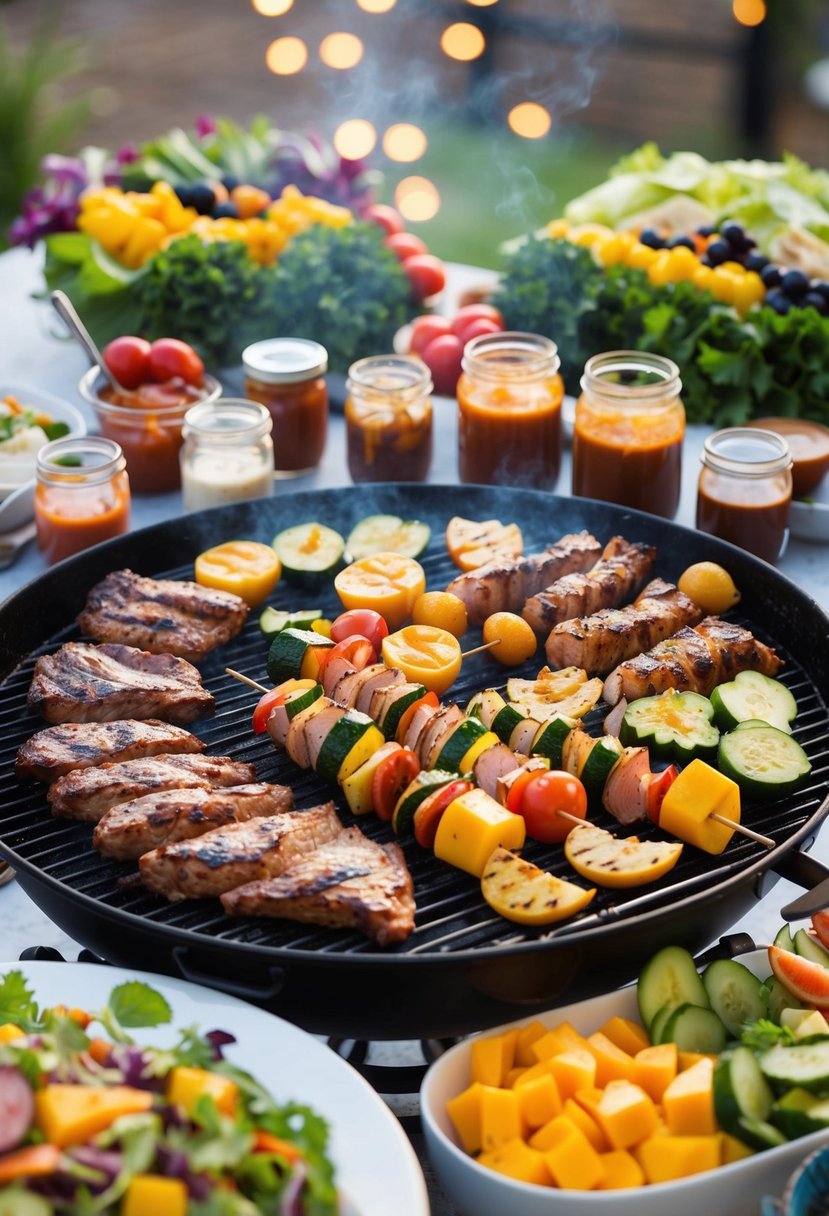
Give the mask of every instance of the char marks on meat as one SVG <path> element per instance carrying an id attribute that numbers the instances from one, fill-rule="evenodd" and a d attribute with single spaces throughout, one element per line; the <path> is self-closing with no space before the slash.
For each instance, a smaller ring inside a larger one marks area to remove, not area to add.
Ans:
<path id="1" fill-rule="evenodd" d="M 199 671 L 185 660 L 169 655 L 155 655 L 143 650 L 118 644 L 95 645 L 70 641 L 52 655 L 41 656 L 36 662 L 28 697 L 29 705 L 39 710 L 47 722 L 104 722 L 127 718 L 159 718 L 178 723 L 188 723 L 215 710 L 214 696 L 202 687 Z"/>
<path id="2" fill-rule="evenodd" d="M 92 843 L 103 855 L 120 860 L 134 860 L 152 849 L 201 836 L 224 825 L 247 822 L 255 818 L 277 815 L 293 809 L 293 797 L 290 789 L 281 785 L 260 783 L 234 786 L 223 789 L 174 789 L 150 793 L 113 807 L 101 819 L 94 830 Z"/>
<path id="3" fill-rule="evenodd" d="M 228 914 L 282 917 L 329 927 L 357 929 L 382 945 L 405 940 L 413 930 L 415 906 L 412 880 L 399 847 L 394 844 L 381 846 L 365 837 L 357 828 L 348 828 L 329 843 L 291 862 L 280 876 L 246 884 L 223 895 L 222 903 Z"/>
<path id="4" fill-rule="evenodd" d="M 604 675 L 625 660 L 651 648 L 684 626 L 692 626 L 702 619 L 702 610 L 672 584 L 656 578 L 646 586 L 633 603 L 622 608 L 605 608 L 591 615 L 562 622 L 554 627 L 546 640 L 546 655 L 551 668 L 556 669 L 573 666 L 585 669 L 589 675 Z"/>
<path id="5" fill-rule="evenodd" d="M 471 624 L 482 624 L 493 612 L 504 611 L 520 613 L 527 599 L 546 588 L 566 574 L 585 571 L 594 566 L 601 553 L 600 543 L 585 530 L 576 534 L 567 534 L 540 553 L 526 556 L 511 561 L 495 562 L 460 575 L 449 584 L 447 590 L 463 600 Z"/>
<path id="6" fill-rule="evenodd" d="M 708 696 L 719 683 L 731 680 L 741 670 L 755 670 L 769 676 L 775 676 L 783 662 L 771 648 L 756 639 L 752 633 L 738 625 L 713 617 L 707 617 L 694 628 L 685 627 L 647 652 L 626 661 L 613 670 L 604 682 L 604 699 L 613 706 L 622 697 L 631 700 L 660 693 L 672 688 L 681 691 L 690 690 Z"/>
<path id="7" fill-rule="evenodd" d="M 557 624 L 566 620 L 595 613 L 600 609 L 617 607 L 626 601 L 649 575 L 656 556 L 655 547 L 639 543 L 630 543 L 617 535 L 608 542 L 600 558 L 589 570 L 567 573 L 530 597 L 523 608 L 523 616 L 538 634 L 545 635 Z"/>
<path id="8" fill-rule="evenodd" d="M 46 782 L 52 782 L 73 770 L 88 769 L 106 762 L 118 762 L 164 754 L 169 759 L 172 754 L 194 754 L 202 751 L 206 745 L 190 732 L 165 722 L 151 719 L 141 721 L 128 719 L 109 722 L 67 723 L 50 727 L 35 733 L 18 751 L 15 769 L 18 778 L 33 778 Z"/>
<path id="9" fill-rule="evenodd" d="M 195 754 L 191 755 L 162 755 L 74 770 L 58 779 L 49 789 L 48 796 L 53 814 L 95 823 L 113 807 L 146 795 L 174 789 L 205 789 L 249 784 L 255 780 L 254 765 L 230 757 Z"/>
<path id="10" fill-rule="evenodd" d="M 181 580 L 158 580 L 137 575 L 128 569 L 110 573 L 91 590 L 79 619 L 79 625 L 83 633 L 98 642 L 118 642 L 158 654 L 167 653 L 197 662 L 213 649 L 237 636 L 245 622 L 249 608 L 241 597 L 227 592 L 205 588 L 194 582 Z"/>
<path id="11" fill-rule="evenodd" d="M 140 857 L 139 866 L 142 879 L 151 891 L 172 900 L 214 897 L 245 883 L 278 875 L 295 856 L 317 848 L 333 839 L 343 829 L 331 802 L 302 811 L 290 811 L 268 817 L 216 828 L 196 840 L 184 841 L 154 849 Z"/>

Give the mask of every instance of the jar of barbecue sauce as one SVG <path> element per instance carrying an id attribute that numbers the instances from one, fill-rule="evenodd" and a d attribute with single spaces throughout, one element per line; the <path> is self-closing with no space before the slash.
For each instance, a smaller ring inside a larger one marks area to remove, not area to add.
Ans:
<path id="1" fill-rule="evenodd" d="M 348 373 L 345 409 L 347 456 L 349 471 L 354 482 L 400 481 L 414 482 L 426 480 L 432 457 L 432 380 L 426 364 L 416 356 L 381 355 L 364 358 L 352 364 Z"/>
<path id="2" fill-rule="evenodd" d="M 43 446 L 36 456 L 36 483 L 34 503 L 38 545 L 50 565 L 99 543 L 128 531 L 130 522 L 130 491 L 124 455 L 119 445 L 110 439 L 93 436 L 57 439 Z"/>
<path id="3" fill-rule="evenodd" d="M 770 563 L 776 562 L 784 551 L 788 537 L 788 516 L 792 492 L 791 453 L 785 438 L 777 433 L 752 427 L 732 427 L 716 432 L 705 439 L 698 485 L 696 520 L 697 529 L 733 543 Z"/>
<path id="4" fill-rule="evenodd" d="M 242 359 L 245 376 L 245 397 L 266 406 L 273 419 L 275 453 L 275 474 L 277 478 L 291 478 L 312 472 L 320 462 L 325 448 L 328 417 L 328 391 L 325 375 L 328 365 L 328 353 L 322 345 L 311 340 L 295 338 L 275 338 L 252 344 L 243 351 Z"/>
<path id="5" fill-rule="evenodd" d="M 559 474 L 561 455 L 561 407 L 564 389 L 558 370 L 560 362 L 556 345 L 546 337 L 527 333 L 506 332 L 475 337 L 465 347 L 457 390 L 459 434 L 459 479 L 465 483 L 501 484 L 553 490 Z"/>
<path id="6" fill-rule="evenodd" d="M 271 433 L 273 422 L 269 411 L 259 403 L 242 399 L 222 398 L 215 402 L 196 405 L 186 413 L 183 427 L 184 443 L 181 453 L 181 479 L 184 510 L 192 511 L 228 503 L 267 497 L 273 492 L 274 454 Z"/>
<path id="7" fill-rule="evenodd" d="M 675 516 L 680 496 L 682 447 L 685 427 L 685 411 L 679 395 L 681 387 L 678 367 L 668 358 L 636 351 L 617 351 L 598 355 L 588 360 L 581 383 L 582 393 L 577 403 L 574 421 L 572 494 L 627 506 L 668 518 Z"/>

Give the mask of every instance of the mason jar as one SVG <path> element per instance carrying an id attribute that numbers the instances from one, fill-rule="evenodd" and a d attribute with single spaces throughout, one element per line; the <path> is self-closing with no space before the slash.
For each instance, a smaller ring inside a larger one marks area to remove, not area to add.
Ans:
<path id="1" fill-rule="evenodd" d="M 696 523 L 697 529 L 733 543 L 770 563 L 776 562 L 783 554 L 788 538 L 789 510 L 792 494 L 792 461 L 789 447 L 784 437 L 774 432 L 753 427 L 731 427 L 716 432 L 705 439 L 698 484 Z"/>
<path id="2" fill-rule="evenodd" d="M 227 503 L 267 497 L 273 492 L 274 466 L 274 448 L 271 436 L 273 421 L 269 412 L 262 404 L 244 399 L 222 398 L 214 402 L 196 405 L 186 413 L 183 430 L 184 442 L 181 453 L 181 479 L 184 510 L 194 511 Z"/>
<path id="3" fill-rule="evenodd" d="M 354 482 L 400 481 L 415 482 L 427 479 L 432 457 L 432 379 L 426 364 L 419 357 L 404 355 L 379 355 L 358 360 L 349 367 L 345 407 L 346 437 L 348 468 Z"/>

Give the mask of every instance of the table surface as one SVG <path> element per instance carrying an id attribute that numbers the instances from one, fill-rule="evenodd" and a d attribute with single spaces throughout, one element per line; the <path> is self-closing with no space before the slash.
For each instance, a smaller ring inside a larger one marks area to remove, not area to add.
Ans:
<path id="1" fill-rule="evenodd" d="M 42 289 L 38 257 L 25 250 L 15 250 L 0 256 L 0 331 L 4 336 L 0 357 L 0 389 L 4 379 L 49 391 L 79 406 L 94 429 L 94 418 L 76 389 L 86 365 L 84 355 L 74 343 L 57 336 L 59 325 L 48 304 L 30 299 L 32 291 Z M 77 958 L 80 946 L 62 932 L 13 882 L 0 889 L 0 958 L 13 961 L 27 946 L 42 945 L 56 947 L 68 960 Z M 791 540 L 777 568 L 801 589 L 829 610 L 829 567 L 825 546 Z M 341 415 L 332 412 L 324 460 L 312 475 L 275 483 L 275 495 L 351 484 L 346 465 L 344 424 Z M 433 484 L 457 484 L 455 402 L 438 398 L 435 402 L 435 451 L 429 482 Z M 749 933 L 759 945 L 771 940 L 780 924 L 779 909 L 801 891 L 781 878 L 732 930 Z M 699 455 L 708 428 L 689 427 L 686 433 L 681 500 L 676 522 L 693 528 Z M 182 515 L 183 510 L 179 493 L 133 497 L 133 529 Z M 0 602 L 47 567 L 33 543 L 25 550 L 14 566 L 0 574 Z M 449 266 L 448 300 L 467 287 L 488 281 L 492 273 L 461 266 Z M 413 1137 L 427 1175 L 434 1216 L 450 1216 L 453 1211 L 431 1177 L 419 1137 Z M 379 1048 L 378 1060 L 410 1063 L 411 1046 L 386 1044 Z M 829 824 L 822 829 L 810 851 L 829 864 Z M 570 454 L 565 450 L 558 486 L 559 494 L 570 493 Z M 222 377 L 228 395 L 241 394 L 241 378 L 238 372 Z M 399 1103 L 394 1104 L 399 1113 L 406 1113 Z"/>

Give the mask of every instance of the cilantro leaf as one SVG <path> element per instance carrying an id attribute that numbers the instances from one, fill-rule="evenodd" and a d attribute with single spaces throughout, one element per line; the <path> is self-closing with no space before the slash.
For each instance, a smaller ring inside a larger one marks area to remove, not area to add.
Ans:
<path id="1" fill-rule="evenodd" d="M 152 1027 L 168 1023 L 172 1020 L 172 1009 L 163 995 L 141 981 L 129 981 L 114 988 L 110 994 L 108 1008 L 120 1026 L 125 1028 Z"/>
<path id="2" fill-rule="evenodd" d="M 0 1024 L 12 1023 L 24 1030 L 37 1029 L 39 1012 L 37 1002 L 22 972 L 14 970 L 7 973 L 0 981 Z"/>
<path id="3" fill-rule="evenodd" d="M 792 1045 L 796 1040 L 793 1032 L 790 1028 L 781 1026 L 768 1019 L 762 1018 L 743 1024 L 741 1036 L 741 1042 L 745 1045 L 759 1051 L 765 1051 L 777 1044 Z"/>

